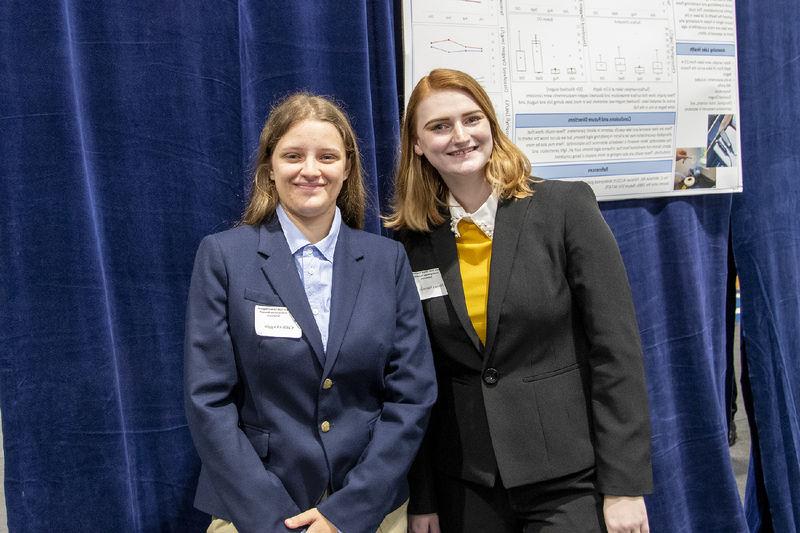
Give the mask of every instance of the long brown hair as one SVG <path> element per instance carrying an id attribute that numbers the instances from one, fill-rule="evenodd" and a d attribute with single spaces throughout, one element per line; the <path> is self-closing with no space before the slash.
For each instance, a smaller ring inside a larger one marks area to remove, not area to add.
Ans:
<path id="1" fill-rule="evenodd" d="M 532 191 L 528 183 L 531 175 L 531 165 L 527 158 L 502 131 L 490 99 L 484 90 L 476 80 L 464 72 L 448 69 L 435 69 L 419 81 L 412 92 L 405 112 L 401 133 L 401 148 L 395 176 L 395 185 L 391 214 L 385 217 L 385 226 L 395 229 L 407 229 L 426 232 L 444 221 L 443 210 L 446 205 L 448 190 L 439 173 L 424 156 L 418 156 L 413 149 L 416 138 L 416 112 L 421 101 L 434 92 L 447 89 L 462 91 L 476 102 L 489 121 L 493 140 L 492 154 L 485 168 L 485 177 L 498 199 L 521 198 L 531 195 Z"/>
<path id="2" fill-rule="evenodd" d="M 252 181 L 249 201 L 239 224 L 257 225 L 271 218 L 274 214 L 279 200 L 275 184 L 270 178 L 272 154 L 280 139 L 296 124 L 309 119 L 327 122 L 333 125 L 341 135 L 345 150 L 347 175 L 337 199 L 337 205 L 341 211 L 343 221 L 349 226 L 359 229 L 363 228 L 364 222 L 366 198 L 360 154 L 354 131 L 347 117 L 338 105 L 328 98 L 304 92 L 299 92 L 290 95 L 279 102 L 272 108 L 261 132 L 252 174 Z"/>

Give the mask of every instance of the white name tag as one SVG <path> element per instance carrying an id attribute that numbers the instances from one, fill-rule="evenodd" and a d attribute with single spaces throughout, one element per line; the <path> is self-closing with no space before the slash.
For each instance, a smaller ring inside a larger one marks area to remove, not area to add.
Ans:
<path id="1" fill-rule="evenodd" d="M 416 272 L 413 272 L 414 279 L 420 296 L 420 300 L 424 300 L 436 297 L 443 296 L 448 294 L 441 274 L 439 268 L 435 268 Z"/>
<path id="2" fill-rule="evenodd" d="M 299 338 L 303 335 L 300 327 L 294 319 L 286 307 L 255 305 L 255 331 L 257 335 L 269 337 Z"/>

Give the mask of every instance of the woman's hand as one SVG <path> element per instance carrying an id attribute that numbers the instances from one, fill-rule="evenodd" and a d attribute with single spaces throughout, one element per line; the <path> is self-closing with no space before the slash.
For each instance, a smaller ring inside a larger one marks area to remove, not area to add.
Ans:
<path id="1" fill-rule="evenodd" d="M 294 529 L 307 526 L 306 533 L 337 533 L 338 529 L 319 512 L 317 508 L 313 508 L 289 518 L 284 521 L 287 528 Z"/>
<path id="2" fill-rule="evenodd" d="M 438 520 L 438 514 L 435 513 L 431 514 L 422 514 L 420 515 L 408 514 L 408 533 L 440 533 L 439 521 Z"/>
<path id="3" fill-rule="evenodd" d="M 642 496 L 631 497 L 625 496 L 616 496 L 604 495 L 603 509 L 604 517 L 607 529 L 609 533 L 649 533 L 649 527 L 644 499 Z"/>

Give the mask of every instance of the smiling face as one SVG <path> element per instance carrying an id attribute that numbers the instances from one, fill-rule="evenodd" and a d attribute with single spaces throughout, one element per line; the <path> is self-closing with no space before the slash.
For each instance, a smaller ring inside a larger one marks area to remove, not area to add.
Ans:
<path id="1" fill-rule="evenodd" d="M 434 91 L 420 102 L 415 115 L 415 128 L 416 140 L 414 144 L 414 152 L 419 156 L 424 156 L 439 173 L 450 189 L 473 183 L 478 185 L 485 181 L 485 167 L 491 156 L 493 147 L 493 140 L 490 123 L 478 104 L 464 91 L 447 89 Z"/>
<path id="2" fill-rule="evenodd" d="M 312 119 L 308 119 L 295 124 L 280 138 L 273 151 L 271 158 L 271 174 L 270 178 L 274 181 L 279 202 L 291 220 L 300 227 L 325 225 L 329 228 L 334 216 L 337 198 L 344 182 L 348 168 L 344 144 L 341 136 L 335 126 L 328 122 Z"/>

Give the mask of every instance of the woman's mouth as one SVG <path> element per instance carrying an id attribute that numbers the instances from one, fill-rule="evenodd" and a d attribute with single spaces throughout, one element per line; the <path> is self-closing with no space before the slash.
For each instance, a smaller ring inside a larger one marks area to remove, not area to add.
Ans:
<path id="1" fill-rule="evenodd" d="M 448 155 L 456 157 L 460 157 L 468 154 L 472 152 L 478 148 L 474 146 L 454 151 L 448 153 Z"/>
<path id="2" fill-rule="evenodd" d="M 300 183 L 295 183 L 295 186 L 300 187 L 298 188 L 312 190 L 318 188 L 324 187 L 324 184 L 322 183 L 298 182 Z"/>

